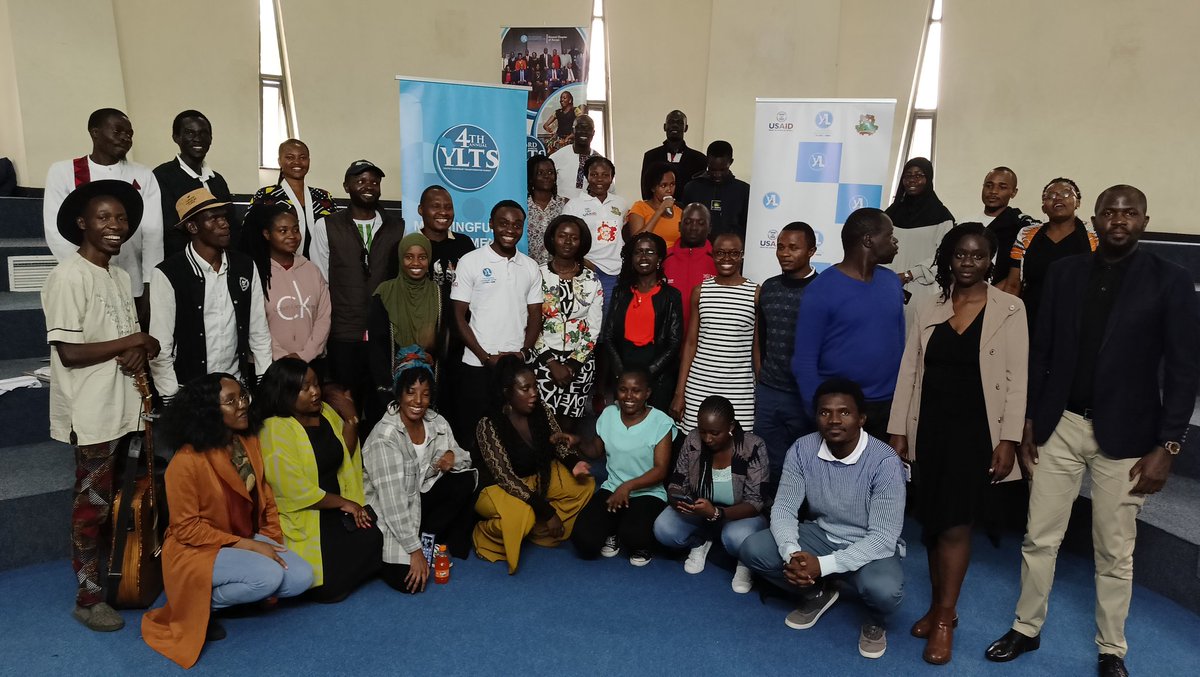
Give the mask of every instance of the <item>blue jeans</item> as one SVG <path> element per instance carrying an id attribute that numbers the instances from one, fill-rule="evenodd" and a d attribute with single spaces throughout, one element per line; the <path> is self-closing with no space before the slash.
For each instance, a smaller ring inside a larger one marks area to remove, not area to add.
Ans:
<path id="1" fill-rule="evenodd" d="M 857 592 L 867 608 L 872 621 L 882 626 L 901 603 L 903 596 L 903 574 L 899 552 L 889 557 L 870 562 L 856 571 L 833 575 L 848 581 Z M 784 563 L 778 551 L 778 547 L 770 530 L 766 529 L 749 536 L 744 543 L 740 555 L 741 561 L 754 572 L 781 589 L 803 599 L 821 591 L 819 584 L 806 588 L 797 588 L 784 577 Z M 827 555 L 846 547 L 835 545 L 828 540 L 823 530 L 814 522 L 804 522 L 799 525 L 798 541 L 803 551 L 819 556 Z"/>
<path id="2" fill-rule="evenodd" d="M 251 551 L 230 547 L 220 548 L 213 568 L 212 585 L 212 608 L 217 609 L 260 601 L 269 597 L 292 597 L 302 594 L 310 588 L 313 582 L 313 572 L 311 566 L 290 549 L 279 554 L 289 567 L 285 569 L 272 559 Z M 277 545 L 271 538 L 255 534 L 254 540 Z"/>
<path id="3" fill-rule="evenodd" d="M 616 285 L 618 277 L 617 275 L 610 275 L 601 271 L 596 268 L 595 273 L 601 284 L 603 294 L 602 317 L 606 319 L 610 307 L 612 295 Z"/>
<path id="4" fill-rule="evenodd" d="M 769 464 L 769 483 L 772 495 L 779 482 L 787 452 L 795 441 L 801 437 L 816 431 L 815 425 L 809 416 L 798 393 L 781 390 L 771 386 L 760 383 L 756 386 L 755 401 L 755 423 L 753 433 L 763 439 L 767 448 Z"/>
<path id="5" fill-rule="evenodd" d="M 703 518 L 693 515 L 684 515 L 669 506 L 659 515 L 654 524 L 654 534 L 659 543 L 669 548 L 695 548 L 712 539 L 718 531 L 718 524 L 709 522 Z M 761 515 L 727 522 L 719 528 L 719 533 L 723 546 L 728 553 L 736 558 L 746 538 L 758 531 L 767 528 L 767 519 Z"/>

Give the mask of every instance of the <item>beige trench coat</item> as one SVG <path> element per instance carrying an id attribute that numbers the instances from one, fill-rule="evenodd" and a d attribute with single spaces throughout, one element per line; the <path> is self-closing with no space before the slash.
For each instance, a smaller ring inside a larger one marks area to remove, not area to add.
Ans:
<path id="1" fill-rule="evenodd" d="M 1017 297 L 988 285 L 988 295 L 980 342 L 979 362 L 990 435 L 994 449 L 1002 439 L 1020 443 L 1024 424 L 1027 392 L 1029 337 L 1024 303 Z M 907 437 L 910 460 L 915 459 L 917 444 L 916 436 L 920 411 L 926 347 L 935 327 L 953 317 L 952 301 L 942 300 L 939 294 L 919 306 L 906 342 L 889 419 L 888 433 Z M 1014 480 L 1021 477 L 1017 463 L 1004 481 Z"/>

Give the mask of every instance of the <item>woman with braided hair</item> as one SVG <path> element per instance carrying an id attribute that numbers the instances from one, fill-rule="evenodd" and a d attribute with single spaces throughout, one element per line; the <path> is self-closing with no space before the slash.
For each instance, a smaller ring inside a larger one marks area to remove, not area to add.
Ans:
<path id="1" fill-rule="evenodd" d="M 535 371 L 516 355 L 506 355 L 498 360 L 494 370 L 493 407 L 477 425 L 477 445 L 489 479 L 474 507 L 482 520 L 474 527 L 473 539 L 478 556 L 487 561 L 506 560 L 510 576 L 518 569 L 521 544 L 527 538 L 538 545 L 553 547 L 570 537 L 577 517 L 592 496 L 594 488 L 589 465 L 571 447 L 572 438 L 562 432 L 552 410 L 541 401 Z"/>
<path id="2" fill-rule="evenodd" d="M 767 527 L 767 521 L 762 512 L 764 506 L 763 489 L 767 481 L 769 467 L 765 442 L 755 435 L 744 432 L 736 417 L 732 403 L 722 396 L 713 395 L 706 398 L 699 407 L 697 425 L 685 439 L 667 485 L 671 507 L 660 514 L 654 525 L 655 538 L 666 547 L 691 549 L 683 567 L 688 574 L 701 573 L 714 538 L 719 537 L 727 552 L 736 559 L 743 541 L 750 535 Z M 751 589 L 751 571 L 739 561 L 732 583 L 734 592 L 745 593 Z"/>

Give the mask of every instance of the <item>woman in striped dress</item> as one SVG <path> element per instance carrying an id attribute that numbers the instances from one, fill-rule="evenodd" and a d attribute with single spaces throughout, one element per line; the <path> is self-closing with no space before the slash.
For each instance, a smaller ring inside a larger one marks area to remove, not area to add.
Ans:
<path id="1" fill-rule="evenodd" d="M 685 433 L 696 428 L 699 406 L 709 395 L 722 395 L 733 404 L 738 422 L 748 428 L 753 428 L 755 376 L 759 359 L 757 348 L 756 308 L 759 286 L 742 275 L 743 243 L 736 233 L 722 233 L 713 242 L 713 253 L 717 274 L 694 289 L 690 301 L 689 321 L 683 348 L 680 373 L 685 375 L 677 387 L 670 412 Z"/>

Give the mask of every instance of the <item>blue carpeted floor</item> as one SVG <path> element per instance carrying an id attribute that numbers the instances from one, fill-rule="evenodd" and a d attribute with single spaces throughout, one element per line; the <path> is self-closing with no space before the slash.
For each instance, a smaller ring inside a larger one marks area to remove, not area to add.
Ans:
<path id="1" fill-rule="evenodd" d="M 375 580 L 338 605 L 293 604 L 264 615 L 224 620 L 230 637 L 205 649 L 194 674 L 325 675 L 401 675 L 431 672 L 446 675 L 777 675 L 811 673 L 818 675 L 1094 675 L 1093 579 L 1089 562 L 1075 556 L 1062 556 L 1042 648 L 1007 666 L 986 663 L 984 647 L 1008 628 L 1018 588 L 1019 542 L 1010 536 L 997 551 L 980 537 L 959 609 L 961 617 L 953 663 L 942 669 L 921 661 L 922 642 L 907 635 L 907 628 L 925 609 L 929 599 L 924 552 L 909 524 L 906 598 L 890 630 L 888 654 L 874 662 L 860 657 L 855 646 L 862 608 L 847 595 L 809 631 L 791 631 L 782 621 L 790 606 L 775 597 L 761 603 L 757 594 L 738 595 L 729 590 L 729 572 L 710 564 L 701 575 L 685 575 L 680 562 L 659 559 L 639 570 L 622 558 L 583 563 L 567 546 L 552 551 L 528 545 L 517 576 L 508 577 L 502 564 L 456 560 L 451 583 L 414 597 L 397 594 Z M 0 675 L 82 675 L 178 674 L 182 671 L 140 641 L 140 613 L 125 612 L 128 626 L 109 636 L 90 632 L 70 618 L 73 579 L 68 562 L 62 561 L 0 573 Z M 1200 662 L 1200 617 L 1151 592 L 1137 588 L 1128 625 L 1130 671 L 1137 675 L 1194 675 Z"/>

